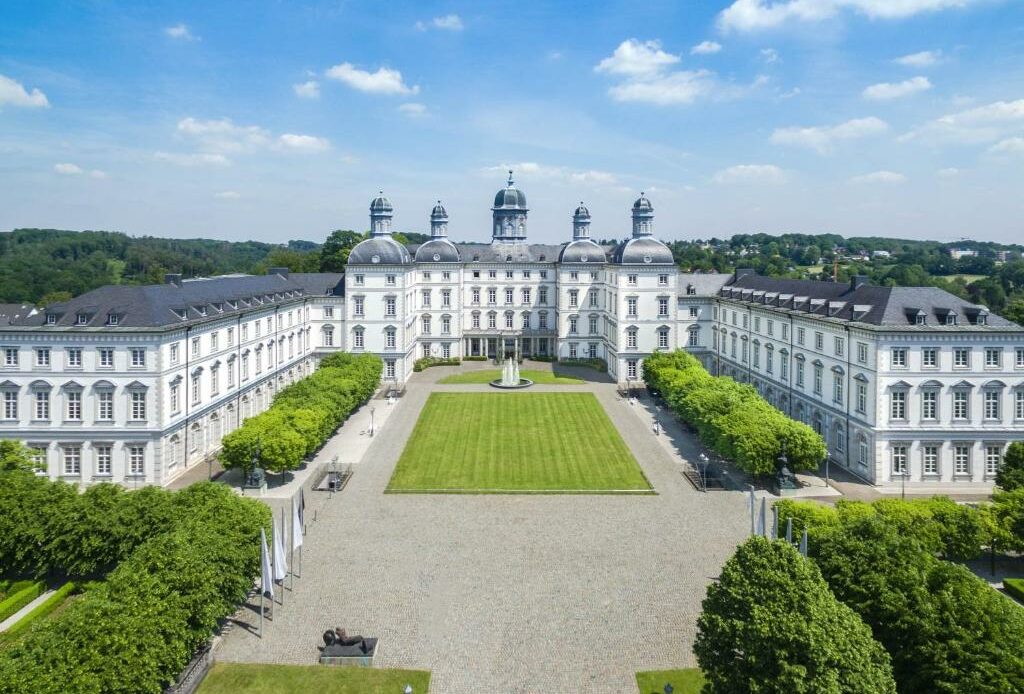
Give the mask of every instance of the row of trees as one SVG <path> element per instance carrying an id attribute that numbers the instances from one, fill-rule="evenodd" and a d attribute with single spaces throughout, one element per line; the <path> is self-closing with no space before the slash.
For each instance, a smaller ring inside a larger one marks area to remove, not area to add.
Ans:
<path id="1" fill-rule="evenodd" d="M 653 354 L 644 361 L 644 378 L 648 388 L 658 392 L 677 416 L 695 429 L 703 442 L 718 454 L 733 461 L 746 472 L 757 475 L 766 475 L 776 472 L 778 455 L 785 453 L 791 470 L 816 470 L 826 454 L 825 442 L 813 429 L 784 415 L 762 398 L 752 386 L 738 383 L 730 378 L 711 376 L 696 358 L 680 349 L 674 352 Z"/>
<path id="2" fill-rule="evenodd" d="M 220 457 L 225 468 L 250 470 L 254 461 L 273 473 L 297 469 L 305 458 L 313 454 L 354 411 L 372 395 L 380 381 L 382 361 L 374 355 L 356 355 L 340 352 L 325 357 L 312 375 L 281 390 L 268 410 L 245 421 L 242 426 L 224 437 Z"/>
<path id="3" fill-rule="evenodd" d="M 719 582 L 710 587 L 699 622 L 694 652 L 708 679 L 706 693 L 775 692 L 867 693 L 896 691 L 906 694 L 958 693 L 999 694 L 1024 691 L 1024 611 L 962 566 L 939 558 L 937 552 L 952 556 L 972 556 L 979 553 L 987 524 L 985 510 L 964 508 L 945 498 L 929 502 L 890 500 L 873 504 L 846 503 L 833 510 L 810 502 L 779 502 L 780 518 L 809 528 L 810 559 L 804 559 L 786 542 L 754 538 L 742 545 L 723 569 Z"/>
<path id="4" fill-rule="evenodd" d="M 0 691 L 6 694 L 111 693 L 159 693 L 172 682 L 200 645 L 246 596 L 259 567 L 259 528 L 269 526 L 270 510 L 258 501 L 239 497 L 222 484 L 202 483 L 176 493 L 154 488 L 129 493 L 117 491 L 110 485 L 99 485 L 79 497 L 72 486 L 39 478 L 22 471 L 0 472 L 1 564 L 6 570 L 69 575 L 95 575 L 117 564 L 104 580 L 52 618 L 33 625 L 26 637 L 0 651 Z M 47 507 L 53 501 L 73 516 L 64 524 L 54 517 L 62 511 Z M 58 533 L 75 532 L 74 538 L 57 538 Z"/>

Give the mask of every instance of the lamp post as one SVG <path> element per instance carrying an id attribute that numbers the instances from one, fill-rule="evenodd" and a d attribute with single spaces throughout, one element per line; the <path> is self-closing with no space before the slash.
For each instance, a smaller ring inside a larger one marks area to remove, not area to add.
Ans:
<path id="1" fill-rule="evenodd" d="M 830 452 L 826 448 L 824 460 L 826 483 L 826 487 L 830 486 Z"/>
<path id="2" fill-rule="evenodd" d="M 375 432 L 374 421 L 375 407 L 372 406 L 370 411 L 371 419 L 370 433 L 370 437 L 373 437 Z"/>
<path id="3" fill-rule="evenodd" d="M 707 468 L 709 463 L 709 459 L 707 455 L 703 452 L 699 454 L 699 459 L 701 466 L 702 477 L 701 478 L 702 484 L 702 488 L 705 493 L 707 492 L 706 481 Z"/>
<path id="4" fill-rule="evenodd" d="M 908 472 L 906 466 L 905 461 L 900 475 L 901 481 L 901 500 L 905 500 L 905 484 Z"/>

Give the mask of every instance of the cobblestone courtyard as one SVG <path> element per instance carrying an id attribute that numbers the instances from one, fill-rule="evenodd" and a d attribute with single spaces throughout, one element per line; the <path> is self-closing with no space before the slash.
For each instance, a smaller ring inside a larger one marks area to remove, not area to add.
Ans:
<path id="1" fill-rule="evenodd" d="M 267 624 L 262 641 L 242 624 L 231 630 L 218 652 L 221 661 L 315 664 L 320 634 L 330 625 L 382 639 L 378 666 L 430 669 L 433 694 L 506 693 L 635 692 L 634 671 L 694 665 L 691 647 L 704 590 L 750 527 L 745 495 L 733 492 L 698 493 L 679 475 L 677 457 L 697 454 L 691 439 L 653 436 L 649 411 L 620 399 L 611 383 L 589 383 L 583 386 L 535 386 L 535 390 L 587 390 L 596 394 L 657 492 L 655 496 L 497 495 L 430 495 L 382 493 L 429 392 L 489 390 L 487 386 L 436 384 L 453 369 L 436 368 L 417 375 L 367 450 L 347 488 L 328 502 L 323 492 L 309 495 L 309 520 L 316 508 L 319 520 L 308 529 L 301 575 Z M 345 427 L 338 436 L 359 436 Z M 245 611 L 245 619 L 255 622 L 255 613 Z"/>

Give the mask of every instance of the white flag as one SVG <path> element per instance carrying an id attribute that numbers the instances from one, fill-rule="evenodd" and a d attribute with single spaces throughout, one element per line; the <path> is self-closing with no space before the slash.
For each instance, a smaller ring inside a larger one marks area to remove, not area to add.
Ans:
<path id="1" fill-rule="evenodd" d="M 302 546 L 303 542 L 302 531 L 302 524 L 299 510 L 299 506 L 294 498 L 292 500 L 292 522 L 291 526 L 292 542 L 291 548 L 294 550 Z"/>
<path id="2" fill-rule="evenodd" d="M 287 566 L 285 557 L 284 542 L 284 533 L 283 531 L 284 519 L 282 512 L 280 527 L 277 521 L 274 522 L 273 553 L 273 577 L 275 581 L 283 581 L 287 575 Z"/>
<path id="3" fill-rule="evenodd" d="M 261 593 L 265 596 L 273 599 L 274 595 L 273 577 L 266 537 L 265 529 L 261 527 Z"/>

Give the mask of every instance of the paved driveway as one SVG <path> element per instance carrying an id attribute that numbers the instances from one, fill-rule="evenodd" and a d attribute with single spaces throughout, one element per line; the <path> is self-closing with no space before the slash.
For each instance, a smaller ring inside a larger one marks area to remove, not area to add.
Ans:
<path id="1" fill-rule="evenodd" d="M 612 384 L 595 382 L 579 388 L 595 391 L 658 493 L 654 496 L 384 495 L 384 489 L 426 397 L 434 390 L 478 390 L 475 386 L 438 386 L 433 382 L 451 370 L 434 368 L 416 377 L 367 450 L 347 488 L 328 502 L 321 493 L 308 499 L 319 519 L 307 534 L 302 573 L 260 640 L 243 623 L 231 630 L 217 655 L 223 661 L 314 664 L 322 630 L 335 626 L 381 639 L 379 666 L 431 669 L 433 694 L 635 692 L 634 671 L 694 665 L 691 649 L 705 587 L 749 530 L 745 496 L 732 492 L 698 493 L 679 475 L 674 455 L 687 454 L 688 446 L 669 446 L 651 433 L 648 412 L 619 399 Z M 242 619 L 255 621 L 252 613 L 244 610 Z M 338 437 L 359 435 L 342 429 Z"/>

